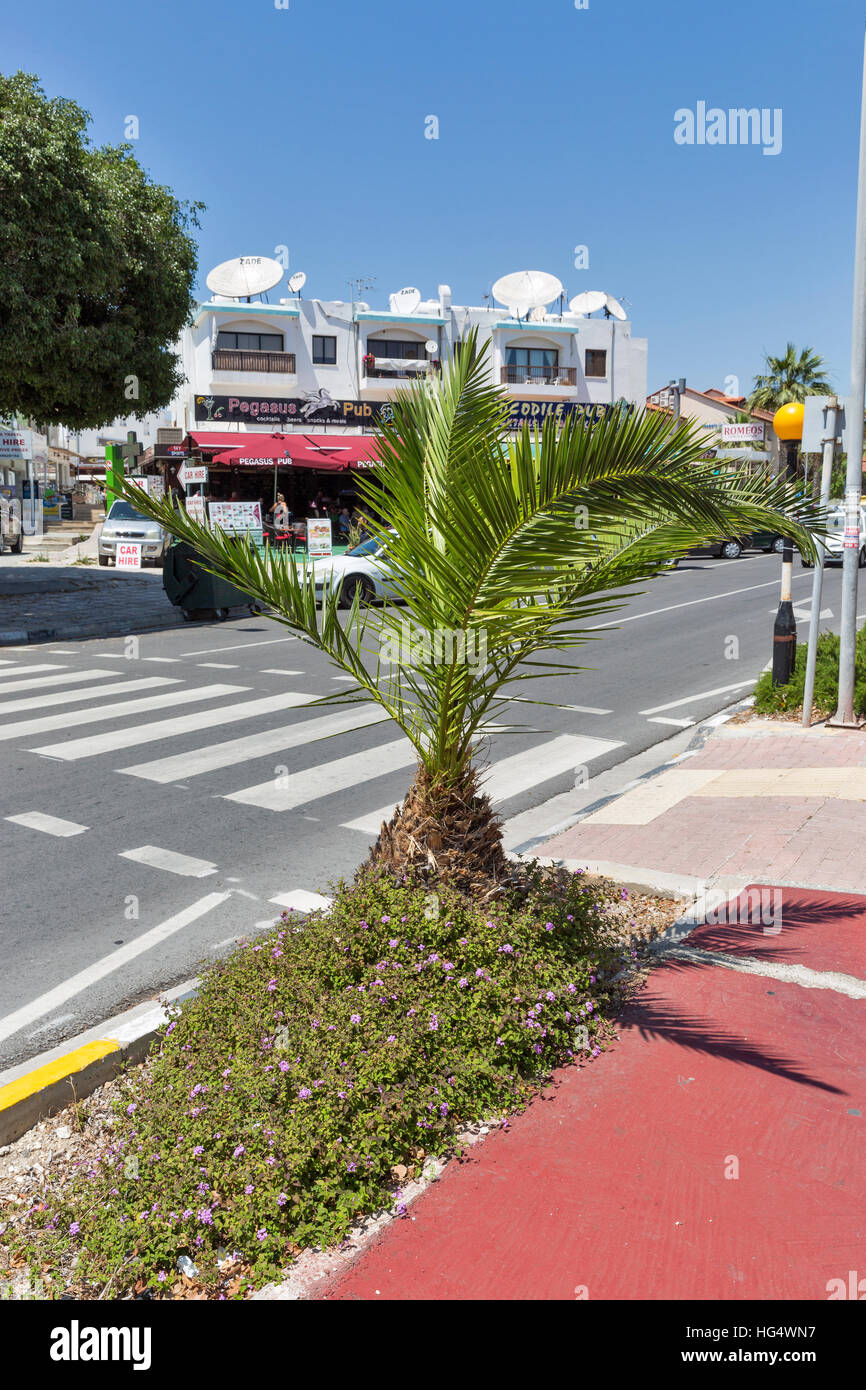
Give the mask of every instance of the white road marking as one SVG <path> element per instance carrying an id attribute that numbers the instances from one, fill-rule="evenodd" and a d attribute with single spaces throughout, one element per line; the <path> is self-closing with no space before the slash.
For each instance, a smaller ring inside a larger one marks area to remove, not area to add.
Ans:
<path id="1" fill-rule="evenodd" d="M 8 739 L 22 735 L 30 735 L 84 724 L 125 718 L 133 714 L 194 702 L 212 699 L 244 691 L 248 687 L 236 686 L 214 685 L 188 690 L 178 689 L 162 694 L 133 700 L 116 702 L 92 709 L 73 713 L 69 712 L 25 721 L 19 721 L 6 728 L 0 729 L 0 740 Z"/>
<path id="2" fill-rule="evenodd" d="M 173 658 L 153 656 L 140 658 L 144 661 L 155 663 L 174 664 L 180 661 L 180 657 Z"/>
<path id="3" fill-rule="evenodd" d="M 268 900 L 273 904 L 298 912 L 310 912 L 323 908 L 328 908 L 332 905 L 333 899 L 314 892 L 303 890 L 295 890 L 278 895 Z"/>
<path id="4" fill-rule="evenodd" d="M 26 1035 L 29 1040 L 47 1031 L 53 1027 L 57 1027 L 75 1017 L 75 1013 L 68 1013 L 57 1016 Z"/>
<path id="5" fill-rule="evenodd" d="M 302 676 L 306 673 L 300 670 L 294 670 L 274 668 L 267 668 L 259 672 L 263 674 L 270 674 L 293 677 L 294 676 Z"/>
<path id="6" fill-rule="evenodd" d="M 593 626 L 585 630 L 591 631 L 619 627 L 626 623 L 643 619 L 692 606 L 769 587 L 778 588 L 779 579 L 774 580 L 696 599 L 633 615 Z M 793 580 L 808 578 L 808 575 L 794 575 Z"/>
<path id="7" fill-rule="evenodd" d="M 117 675 L 113 669 L 104 670 L 95 668 L 82 671 L 7 681 L 0 681 L 0 701 L 8 694 L 27 690 L 52 689 L 60 685 L 69 685 L 83 682 L 88 680 L 113 677 Z"/>
<path id="8" fill-rule="evenodd" d="M 119 694 L 129 691 L 150 689 L 179 683 L 176 679 L 161 677 L 152 677 L 121 681 L 106 685 L 81 687 L 71 691 L 52 691 L 41 695 L 24 697 L 16 700 L 0 702 L 0 717 L 23 711 L 44 708 L 55 708 L 61 705 L 84 701 L 90 698 Z M 75 716 L 71 714 L 70 719 L 74 722 Z"/>
<path id="9" fill-rule="evenodd" d="M 555 704 L 554 707 L 575 712 L 597 715 L 608 715 L 614 712 L 610 709 L 605 709 L 594 707 L 590 707 L 574 704 Z M 507 696 L 503 696 L 502 698 L 510 702 L 516 702 L 533 704 L 550 705 L 554 702 L 538 702 L 533 700 L 529 697 Z"/>
<path id="10" fill-rule="evenodd" d="M 36 811 L 5 817 L 7 821 L 59 837 L 70 837 L 86 832 L 90 827 L 81 824 L 59 818 Z"/>
<path id="11" fill-rule="evenodd" d="M 620 741 L 603 740 L 590 737 L 563 735 L 533 748 L 500 760 L 492 765 L 484 782 L 483 789 L 495 805 L 553 778 L 573 770 L 622 745 Z M 393 814 L 395 802 L 374 812 L 342 824 L 342 828 L 357 830 L 369 835 L 377 834 L 383 820 L 387 822 Z"/>
<path id="12" fill-rule="evenodd" d="M 13 665 L 13 671 L 5 671 L 0 674 L 0 681 L 4 681 L 10 675 L 16 675 L 20 672 L 27 671 L 32 674 L 49 671 L 58 671 L 64 669 L 63 664 L 53 663 L 43 663 L 37 664 L 21 663 L 17 663 Z"/>
<path id="13" fill-rule="evenodd" d="M 332 675 L 331 680 L 336 682 L 356 684 L 355 678 L 343 675 L 333 676 Z"/>
<path id="14" fill-rule="evenodd" d="M 123 773 L 163 784 L 194 776 L 300 746 L 382 722 L 390 717 L 380 708 L 371 708 L 367 714 L 359 713 L 357 707 L 336 715 L 309 720 L 190 751 L 119 769 Z"/>
<path id="15" fill-rule="evenodd" d="M 811 615 L 811 603 L 807 600 L 795 601 L 792 606 L 795 618 L 798 622 L 809 622 Z M 819 616 L 819 620 L 823 620 L 834 616 L 833 610 L 829 608 L 825 608 L 820 611 Z M 776 616 L 778 612 L 778 606 L 766 612 L 771 616 Z"/>
<path id="16" fill-rule="evenodd" d="M 171 719 L 164 719 L 88 737 L 39 747 L 30 751 L 68 761 L 75 760 L 205 729 L 285 710 L 287 706 L 307 704 L 312 697 L 289 692 L 277 696 L 209 709 Z M 228 688 L 215 686 L 208 689 L 221 694 Z"/>
<path id="17" fill-rule="evenodd" d="M 139 956 L 161 944 L 170 937 L 228 900 L 231 895 L 227 892 L 209 894 L 123 947 L 105 956 L 4 1018 L 0 1019 L 0 1040 L 4 1039 L 58 1007 Z"/>
<path id="18" fill-rule="evenodd" d="M 642 715 L 647 716 L 656 714 L 692 703 L 696 701 L 739 690 L 755 683 L 753 679 L 747 679 L 733 684 L 686 696 L 659 706 L 645 709 L 638 711 Z"/>
<path id="19" fill-rule="evenodd" d="M 351 788 L 415 764 L 417 760 L 416 751 L 408 739 L 403 737 L 397 740 L 280 778 L 272 777 L 267 781 L 228 795 L 225 799 L 277 812 L 283 812 L 336 793 L 348 793 Z"/>
<path id="20" fill-rule="evenodd" d="M 73 649 L 50 649 L 48 654 L 52 655 L 56 655 L 60 654 L 65 655 L 77 655 L 78 653 Z M 1 665 L 6 663 L 0 663 Z"/>
<path id="21" fill-rule="evenodd" d="M 239 669 L 239 665 L 236 663 L 215 663 L 197 663 L 198 666 L 204 669 Z"/>
<path id="22" fill-rule="evenodd" d="M 183 657 L 225 653 L 229 651 L 244 650 L 264 645 L 298 641 L 298 637 L 284 637 L 279 639 L 271 639 L 250 643 L 239 644 L 232 646 L 224 646 L 212 649 L 207 649 L 193 652 L 181 653 Z"/>
<path id="23" fill-rule="evenodd" d="M 658 724 L 683 728 L 691 726 L 695 724 L 695 720 L 691 718 L 680 719 L 668 717 L 663 717 L 658 716 L 649 718 L 646 722 L 652 722 Z"/>
<path id="24" fill-rule="evenodd" d="M 134 849 L 120 852 L 118 856 L 181 876 L 201 878 L 217 872 L 217 866 L 211 862 L 152 845 L 147 845 Z"/>

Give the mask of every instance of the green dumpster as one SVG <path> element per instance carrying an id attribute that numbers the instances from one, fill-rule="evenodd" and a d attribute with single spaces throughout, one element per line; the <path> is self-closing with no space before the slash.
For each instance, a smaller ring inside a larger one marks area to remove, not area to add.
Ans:
<path id="1" fill-rule="evenodd" d="M 204 570 L 198 562 L 202 558 L 193 546 L 184 540 L 172 543 L 166 554 L 163 567 L 163 586 L 169 600 L 181 609 L 186 620 L 209 620 L 216 617 L 224 621 L 233 607 L 246 607 L 252 612 L 257 611 L 254 601 L 228 581 Z"/>

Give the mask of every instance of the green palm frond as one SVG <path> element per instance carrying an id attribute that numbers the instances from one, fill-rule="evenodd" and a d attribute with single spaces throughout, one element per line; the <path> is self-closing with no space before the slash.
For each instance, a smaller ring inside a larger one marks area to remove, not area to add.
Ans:
<path id="1" fill-rule="evenodd" d="M 245 541 L 199 526 L 171 498 L 156 502 L 127 488 L 129 500 L 199 551 L 203 565 L 271 608 L 278 622 L 324 653 L 354 681 L 351 687 L 316 703 L 376 700 L 411 740 L 431 776 L 447 781 L 464 775 L 489 721 L 504 712 L 509 689 L 574 667 L 563 655 L 601 636 L 599 618 L 610 619 L 629 593 L 695 544 L 766 529 L 789 536 L 810 559 L 822 517 L 811 503 L 807 511 L 785 480 L 726 471 L 706 460 L 708 434 L 685 420 L 672 429 L 668 417 L 616 408 L 590 427 L 579 419 L 508 437 L 505 393 L 489 383 L 487 365 L 473 335 L 439 381 L 415 383 L 393 400 L 393 419 L 382 430 L 378 476 L 358 478 L 363 504 L 382 520 L 373 528 L 387 549 L 382 563 L 406 602 L 374 611 L 355 602 L 344 618 L 337 586 L 328 583 L 317 607 L 314 564 L 289 556 L 263 557 Z"/>

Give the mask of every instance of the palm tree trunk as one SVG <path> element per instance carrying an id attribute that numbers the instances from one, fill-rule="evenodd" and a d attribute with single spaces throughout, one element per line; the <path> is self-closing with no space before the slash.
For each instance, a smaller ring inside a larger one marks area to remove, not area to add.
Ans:
<path id="1" fill-rule="evenodd" d="M 492 809 L 489 797 L 478 792 L 477 774 L 470 768 L 456 784 L 436 783 L 422 764 L 402 804 L 387 823 L 383 822 L 378 838 L 362 870 L 372 869 L 398 875 L 411 874 L 422 882 L 447 884 L 474 896 L 491 891 L 513 877 L 513 866 L 506 857 L 502 846 L 501 823 Z"/>

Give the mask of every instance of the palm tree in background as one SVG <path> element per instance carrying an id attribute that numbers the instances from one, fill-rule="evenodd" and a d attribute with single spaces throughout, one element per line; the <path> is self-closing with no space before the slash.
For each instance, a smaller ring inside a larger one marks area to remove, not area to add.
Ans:
<path id="1" fill-rule="evenodd" d="M 350 596 L 326 579 L 317 600 L 315 562 L 262 554 L 248 542 L 198 524 L 170 498 L 157 502 L 129 484 L 124 491 L 140 510 L 197 548 L 205 567 L 271 608 L 275 620 L 329 657 L 354 683 L 312 705 L 375 701 L 414 746 L 418 768 L 402 805 L 383 823 L 367 865 L 453 884 L 464 891 L 490 893 L 514 873 L 502 847 L 500 825 L 480 779 L 490 721 L 508 716 L 508 701 L 541 677 L 566 673 L 577 686 L 582 672 L 562 656 L 601 636 L 602 623 L 636 585 L 652 577 L 693 544 L 769 528 L 790 536 L 808 557 L 814 554 L 810 521 L 795 520 L 796 490 L 781 480 L 713 469 L 706 432 L 692 423 L 617 407 L 591 426 L 575 416 L 560 427 L 551 418 L 540 431 L 509 432 L 507 395 L 489 382 L 489 368 L 473 334 L 437 379 L 406 386 L 392 402 L 393 419 L 380 430 L 378 477 L 358 476 L 357 489 L 384 551 L 380 564 L 405 601 L 376 608 L 365 604 L 360 586 Z"/>
<path id="2" fill-rule="evenodd" d="M 793 343 L 789 342 L 782 357 L 765 356 L 765 373 L 756 376 L 754 388 L 748 400 L 749 409 L 761 408 L 774 411 L 782 406 L 793 402 L 802 403 L 808 394 L 826 395 L 831 393 L 832 387 L 825 373 L 826 369 L 822 358 L 809 347 L 799 352 Z"/>

